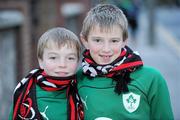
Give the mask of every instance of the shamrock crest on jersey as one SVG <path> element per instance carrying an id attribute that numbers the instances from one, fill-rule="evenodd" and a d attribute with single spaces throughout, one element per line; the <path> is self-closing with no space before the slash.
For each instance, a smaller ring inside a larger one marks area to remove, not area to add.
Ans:
<path id="1" fill-rule="evenodd" d="M 123 96 L 123 104 L 126 110 L 131 113 L 135 111 L 135 109 L 136 111 L 138 107 L 140 102 L 140 95 L 138 95 L 134 93 L 130 92 L 131 93 L 123 94 L 122 98 Z"/>

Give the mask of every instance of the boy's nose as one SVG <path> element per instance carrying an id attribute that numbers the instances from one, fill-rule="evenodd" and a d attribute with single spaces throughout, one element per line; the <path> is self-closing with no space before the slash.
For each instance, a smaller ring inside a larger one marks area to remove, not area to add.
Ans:
<path id="1" fill-rule="evenodd" d="M 63 59 L 62 59 L 58 61 L 58 67 L 66 67 L 66 61 Z"/>
<path id="2" fill-rule="evenodd" d="M 102 48 L 102 51 L 105 52 L 110 52 L 111 48 L 110 50 L 110 46 L 108 42 L 106 44 L 105 42 Z"/>

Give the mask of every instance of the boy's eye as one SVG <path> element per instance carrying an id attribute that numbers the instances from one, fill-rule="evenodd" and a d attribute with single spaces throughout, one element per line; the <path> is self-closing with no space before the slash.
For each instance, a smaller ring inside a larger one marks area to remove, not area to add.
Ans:
<path id="1" fill-rule="evenodd" d="M 74 60 L 76 58 L 71 57 L 67 58 L 70 60 Z"/>
<path id="2" fill-rule="evenodd" d="M 68 57 L 68 60 L 73 61 L 74 61 L 78 58 L 74 57 Z"/>
<path id="3" fill-rule="evenodd" d="M 97 43 L 102 41 L 99 39 L 95 39 L 93 41 L 97 42 Z"/>
<path id="4" fill-rule="evenodd" d="M 56 57 L 49 57 L 49 59 L 53 59 L 52 60 L 56 59 Z"/>
<path id="5" fill-rule="evenodd" d="M 114 40 L 116 39 L 112 40 L 112 43 L 116 43 L 120 41 L 121 40 Z"/>

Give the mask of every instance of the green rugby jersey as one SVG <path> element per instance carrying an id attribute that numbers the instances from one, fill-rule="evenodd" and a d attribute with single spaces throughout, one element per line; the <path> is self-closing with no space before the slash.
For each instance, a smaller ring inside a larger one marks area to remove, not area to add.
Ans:
<path id="1" fill-rule="evenodd" d="M 66 90 L 58 91 L 46 91 L 42 89 L 38 86 L 36 86 L 36 91 L 38 106 L 38 108 L 40 112 L 44 119 L 45 120 L 67 120 L 67 105 Z"/>
<path id="2" fill-rule="evenodd" d="M 67 105 L 66 90 L 58 91 L 46 91 L 42 89 L 37 85 L 36 86 L 36 94 L 38 109 L 39 110 L 41 114 L 44 119 L 42 120 L 67 120 Z M 9 120 L 12 120 L 13 113 L 11 108 L 10 116 L 9 114 Z"/>
<path id="3" fill-rule="evenodd" d="M 164 79 L 158 71 L 152 68 L 143 66 L 143 67 L 130 74 L 130 76 L 133 80 L 128 84 L 129 92 L 125 94 L 121 94 L 119 95 L 114 92 L 114 87 L 116 83 L 112 82 L 111 78 L 100 77 L 90 78 L 82 74 L 82 70 L 78 70 L 78 89 L 84 105 L 85 113 L 85 120 L 141 120 L 173 120 L 173 115 L 170 100 L 168 89 L 166 83 Z"/>

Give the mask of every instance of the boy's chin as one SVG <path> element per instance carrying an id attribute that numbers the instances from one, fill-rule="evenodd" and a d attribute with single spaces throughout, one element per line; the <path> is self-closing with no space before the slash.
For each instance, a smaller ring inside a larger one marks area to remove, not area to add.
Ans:
<path id="1" fill-rule="evenodd" d="M 107 60 L 109 61 L 98 61 L 97 64 L 102 65 L 107 65 L 112 63 L 114 61 Z"/>
<path id="2" fill-rule="evenodd" d="M 58 77 L 68 77 L 73 75 L 74 74 L 63 73 L 60 73 L 56 74 L 50 74 L 47 76 Z"/>
<path id="3" fill-rule="evenodd" d="M 68 77 L 72 75 L 70 74 L 60 74 L 55 77 Z"/>

